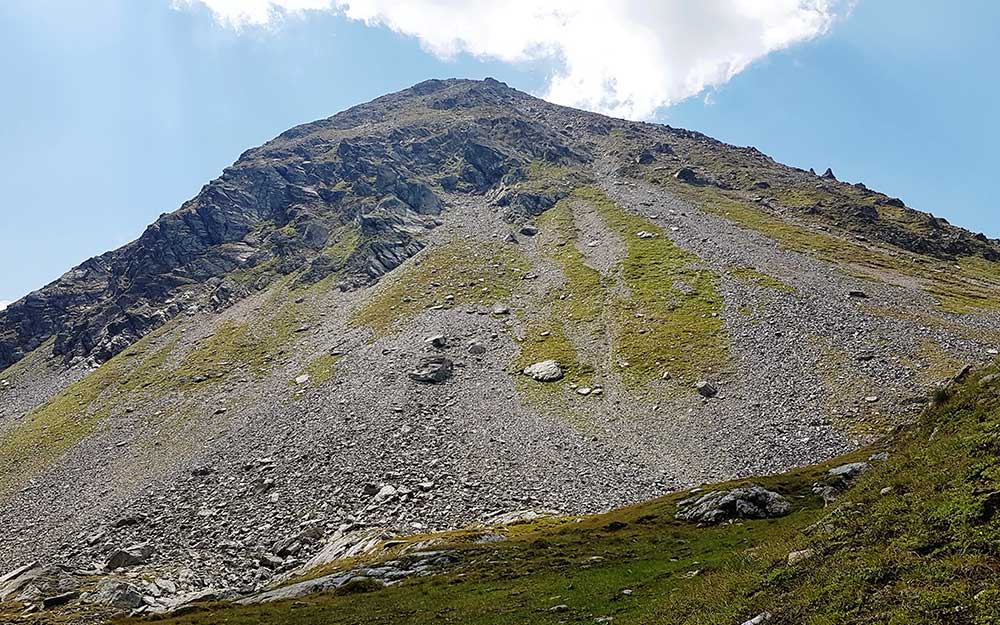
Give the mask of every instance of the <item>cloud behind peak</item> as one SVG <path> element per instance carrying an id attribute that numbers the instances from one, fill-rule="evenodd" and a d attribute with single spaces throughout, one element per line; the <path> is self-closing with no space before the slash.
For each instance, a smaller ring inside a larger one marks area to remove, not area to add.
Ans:
<path id="1" fill-rule="evenodd" d="M 668 106 L 724 84 L 756 61 L 775 51 L 818 37 L 829 31 L 838 18 L 850 13 L 851 0 L 598 0 L 551 0 L 543 5 L 532 0 L 513 0 L 502 3 L 484 0 L 172 0 L 176 7 L 205 4 L 220 23 L 236 29 L 274 25 L 289 16 L 309 11 L 332 11 L 374 27 L 383 27 L 417 39 L 426 50 L 442 59 L 461 54 L 513 63 L 532 61 L 550 61 L 554 68 L 543 97 L 558 103 L 633 119 L 648 119 L 661 107 Z"/>

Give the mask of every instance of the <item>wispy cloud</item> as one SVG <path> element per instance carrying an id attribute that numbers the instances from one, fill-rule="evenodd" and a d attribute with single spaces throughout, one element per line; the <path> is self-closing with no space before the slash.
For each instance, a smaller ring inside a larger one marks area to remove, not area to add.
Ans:
<path id="1" fill-rule="evenodd" d="M 277 24 L 288 16 L 308 11 L 334 11 L 352 19 L 417 38 L 426 50 L 445 59 L 461 53 L 508 62 L 550 60 L 556 66 L 544 97 L 555 102 L 630 118 L 650 118 L 656 110 L 722 85 L 767 54 L 822 35 L 842 16 L 848 13 L 853 0 L 557 0 L 542 3 L 532 0 L 497 2 L 490 0 L 172 0 L 176 7 L 206 5 L 220 23 L 236 29 Z"/>

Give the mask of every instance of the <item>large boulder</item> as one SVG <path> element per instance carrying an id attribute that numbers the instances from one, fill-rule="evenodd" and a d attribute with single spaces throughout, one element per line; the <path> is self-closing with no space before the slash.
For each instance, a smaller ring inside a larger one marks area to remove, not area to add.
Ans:
<path id="1" fill-rule="evenodd" d="M 153 552 L 152 546 L 145 544 L 139 544 L 123 549 L 119 549 L 112 552 L 106 561 L 105 567 L 110 571 L 120 568 L 125 568 L 145 564 L 151 556 Z"/>
<path id="2" fill-rule="evenodd" d="M 559 363 L 555 360 L 550 359 L 532 364 L 527 367 L 523 370 L 524 374 L 536 381 L 543 382 L 559 381 L 564 376 L 564 372 Z"/>
<path id="3" fill-rule="evenodd" d="M 137 587 L 129 583 L 116 579 L 109 578 L 101 581 L 94 590 L 86 596 L 85 602 L 97 605 L 124 610 L 130 610 L 138 608 L 143 604 L 142 594 Z"/>
<path id="4" fill-rule="evenodd" d="M 759 519 L 780 517 L 789 513 L 790 503 L 781 495 L 757 485 L 752 485 L 747 487 L 709 493 L 699 497 L 689 498 L 679 503 L 676 518 L 695 523 L 717 523 L 734 519 Z"/>

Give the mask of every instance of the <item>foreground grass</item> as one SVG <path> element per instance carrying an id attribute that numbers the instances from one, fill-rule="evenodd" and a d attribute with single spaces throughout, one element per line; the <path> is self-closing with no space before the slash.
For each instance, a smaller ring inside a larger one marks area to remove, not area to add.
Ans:
<path id="1" fill-rule="evenodd" d="M 789 496 L 794 510 L 784 519 L 740 522 L 712 527 L 695 527 L 673 519 L 680 494 L 602 515 L 546 520 L 507 529 L 508 541 L 489 545 L 455 544 L 459 562 L 442 573 L 363 594 L 325 594 L 282 603 L 247 607 L 207 606 L 201 611 L 160 621 L 172 625 L 219 624 L 379 624 L 458 623 L 467 624 L 588 623 L 611 616 L 615 623 L 734 624 L 768 611 L 776 625 L 817 625 L 859 623 L 986 625 L 1000 623 L 1000 525 L 996 516 L 1000 489 L 1000 387 L 994 367 L 939 395 L 939 404 L 890 444 L 889 460 L 878 463 L 828 509 L 812 493 L 811 484 L 822 480 L 832 462 L 754 481 Z M 816 555 L 794 565 L 787 564 L 787 553 L 809 547 Z M 836 460 L 842 462 L 864 458 L 866 452 Z"/>

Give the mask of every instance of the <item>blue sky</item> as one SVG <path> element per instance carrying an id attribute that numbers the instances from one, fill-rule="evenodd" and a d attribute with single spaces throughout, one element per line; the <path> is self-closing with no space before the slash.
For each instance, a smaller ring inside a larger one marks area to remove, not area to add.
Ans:
<path id="1" fill-rule="evenodd" d="M 460 51 L 448 58 L 426 51 L 436 45 L 432 33 L 420 40 L 328 10 L 295 15 L 263 27 L 226 25 L 196 0 L 181 8 L 166 0 L 5 0 L 0 3 L 0 120 L 0 301 L 16 299 L 54 279 L 81 260 L 133 240 L 157 215 L 174 210 L 244 151 L 294 125 L 330 115 L 349 106 L 432 77 L 495 77 L 532 94 L 556 93 L 552 77 L 560 73 L 560 57 L 482 61 Z M 860 0 L 849 16 L 833 23 L 825 34 L 760 57 L 729 80 L 712 78 L 707 92 L 651 113 L 654 120 L 698 130 L 727 142 L 755 146 L 783 162 L 803 167 L 832 168 L 842 180 L 860 181 L 960 225 L 1000 238 L 1000 215 L 989 189 L 999 167 L 1000 95 L 994 64 L 1000 53 L 994 26 L 1000 22 L 1000 4 L 985 0 L 909 2 L 898 0 Z M 676 70 L 670 51 L 641 63 L 635 85 L 654 81 L 660 62 L 664 73 Z M 586 63 L 573 70 L 588 80 Z"/>

